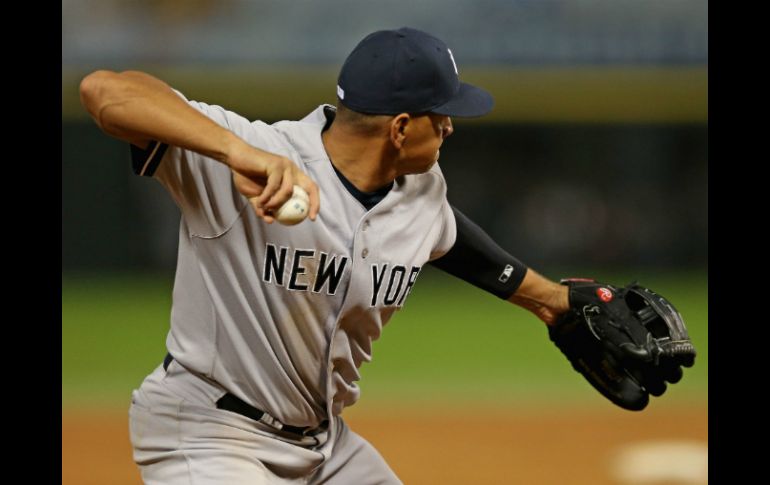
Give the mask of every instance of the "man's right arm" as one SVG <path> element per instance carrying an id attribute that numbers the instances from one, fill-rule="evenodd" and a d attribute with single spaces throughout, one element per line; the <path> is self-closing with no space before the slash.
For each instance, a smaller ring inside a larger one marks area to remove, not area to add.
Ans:
<path id="1" fill-rule="evenodd" d="M 116 72 L 100 70 L 86 76 L 80 83 L 80 100 L 103 132 L 144 149 L 153 140 L 193 151 L 228 165 L 233 172 L 235 185 L 240 192 L 249 199 L 257 214 L 270 224 L 274 219 L 269 212 L 277 209 L 292 196 L 294 183 L 303 187 L 310 196 L 310 219 L 315 220 L 319 207 L 318 187 L 289 159 L 253 147 L 188 104 L 166 83 L 148 74 L 136 71 Z"/>

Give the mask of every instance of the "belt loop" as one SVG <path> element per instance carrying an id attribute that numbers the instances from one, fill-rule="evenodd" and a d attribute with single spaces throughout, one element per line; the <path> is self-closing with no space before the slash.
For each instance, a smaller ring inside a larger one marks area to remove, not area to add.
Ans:
<path id="1" fill-rule="evenodd" d="M 283 423 L 282 423 L 264 411 L 262 415 L 258 420 L 266 424 L 279 430 L 283 429 L 284 427 Z"/>

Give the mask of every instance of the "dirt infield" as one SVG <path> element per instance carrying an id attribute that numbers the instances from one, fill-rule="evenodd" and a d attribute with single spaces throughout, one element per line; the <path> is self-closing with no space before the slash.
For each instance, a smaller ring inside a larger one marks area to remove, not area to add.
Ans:
<path id="1" fill-rule="evenodd" d="M 556 410 L 519 409 L 515 411 L 483 408 L 470 415 L 467 410 L 458 409 L 424 412 L 395 411 L 389 407 L 351 409 L 345 416 L 350 427 L 366 438 L 381 452 L 406 484 L 435 484 L 628 485 L 699 485 L 705 483 L 705 448 L 708 438 L 707 409 L 706 405 L 657 407 L 654 402 L 647 411 L 635 413 L 610 408 L 569 410 L 563 407 Z M 126 410 L 96 412 L 67 410 L 62 413 L 62 485 L 134 485 L 142 483 L 132 460 L 127 428 Z M 703 460 L 657 472 L 638 460 L 669 444 L 666 450 L 704 447 Z M 616 470 L 623 450 L 635 444 L 649 445 L 633 462 L 625 461 L 620 466 L 634 476 L 623 478 Z"/>

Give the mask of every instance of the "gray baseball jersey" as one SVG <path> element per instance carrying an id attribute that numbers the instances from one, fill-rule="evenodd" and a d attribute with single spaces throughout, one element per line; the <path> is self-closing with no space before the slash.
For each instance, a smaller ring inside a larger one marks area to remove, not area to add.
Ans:
<path id="1" fill-rule="evenodd" d="M 135 172 L 154 177 L 170 192 L 182 214 L 170 330 L 166 348 L 181 365 L 288 425 L 315 426 L 357 401 L 361 392 L 357 384 L 361 364 L 372 360 L 372 344 L 395 311 L 403 307 L 423 265 L 449 251 L 456 237 L 455 219 L 446 197 L 446 184 L 437 163 L 425 174 L 400 176 L 386 197 L 369 211 L 346 190 L 327 156 L 320 136 L 333 107 L 322 105 L 300 121 L 282 121 L 271 125 L 250 120 L 219 107 L 190 101 L 191 105 L 256 147 L 291 158 L 320 188 L 321 210 L 317 219 L 290 227 L 262 222 L 234 186 L 230 169 L 220 162 L 177 147 L 150 146 L 144 159 L 134 159 Z"/>

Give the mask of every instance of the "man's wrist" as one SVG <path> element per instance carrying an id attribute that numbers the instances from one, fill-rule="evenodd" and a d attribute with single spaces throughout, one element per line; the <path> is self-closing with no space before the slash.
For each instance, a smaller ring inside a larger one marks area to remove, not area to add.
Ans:
<path id="1" fill-rule="evenodd" d="M 237 171 L 241 168 L 240 162 L 245 158 L 243 154 L 245 150 L 252 148 L 243 140 L 229 130 L 222 129 L 222 137 L 219 143 L 220 151 L 214 152 L 211 156 L 224 164 Z"/>
<path id="2" fill-rule="evenodd" d="M 553 291 L 552 299 L 552 303 L 551 305 L 555 312 L 560 314 L 565 312 L 570 309 L 569 297 L 569 289 L 567 286 L 559 284 L 555 284 Z"/>

